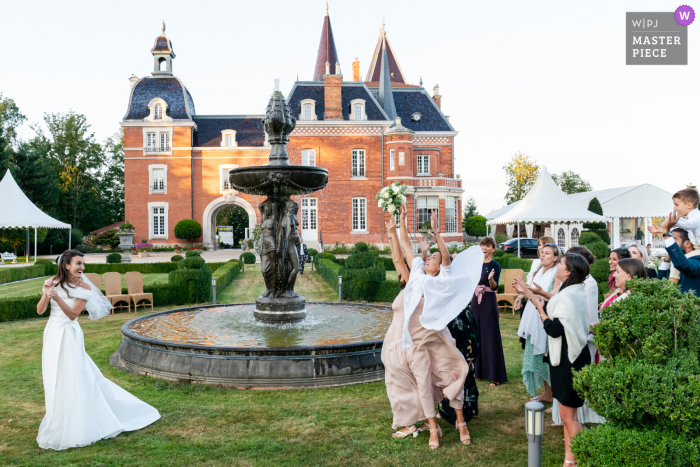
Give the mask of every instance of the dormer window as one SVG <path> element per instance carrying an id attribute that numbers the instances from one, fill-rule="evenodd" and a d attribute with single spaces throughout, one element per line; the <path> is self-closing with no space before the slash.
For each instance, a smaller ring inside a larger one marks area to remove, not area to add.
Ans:
<path id="1" fill-rule="evenodd" d="M 412 121 L 419 122 L 421 118 L 421 114 L 418 112 L 414 112 L 411 117 Z"/>
<path id="2" fill-rule="evenodd" d="M 154 120 L 162 120 L 162 105 L 160 104 L 156 104 L 154 110 Z"/>
<path id="3" fill-rule="evenodd" d="M 143 120 L 145 121 L 162 123 L 160 122 L 171 122 L 173 119 L 167 115 L 167 111 L 168 105 L 164 99 L 160 98 L 154 98 L 148 103 L 149 115 Z"/>
<path id="4" fill-rule="evenodd" d="M 367 120 L 367 117 L 365 113 L 365 100 L 360 99 L 356 99 L 351 102 L 351 111 L 350 120 L 359 121 Z"/>
<path id="5" fill-rule="evenodd" d="M 238 145 L 236 138 L 236 131 L 228 129 L 222 131 L 222 138 L 221 147 L 237 147 Z"/>
<path id="6" fill-rule="evenodd" d="M 301 102 L 301 113 L 298 119 L 305 121 L 310 121 L 317 120 L 315 109 L 315 101 L 311 99 L 306 99 Z"/>

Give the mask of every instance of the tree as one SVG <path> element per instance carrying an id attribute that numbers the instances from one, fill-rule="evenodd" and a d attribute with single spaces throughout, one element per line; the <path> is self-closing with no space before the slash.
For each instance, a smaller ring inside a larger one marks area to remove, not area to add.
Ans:
<path id="1" fill-rule="evenodd" d="M 234 245 L 238 244 L 239 241 L 245 237 L 245 229 L 249 224 L 248 212 L 240 206 L 230 206 L 223 209 L 217 214 L 216 223 L 217 226 L 233 226 L 233 235 Z"/>
<path id="2" fill-rule="evenodd" d="M 468 235 L 478 237 L 486 235 L 486 224 L 487 220 L 484 216 L 476 215 L 471 217 L 470 217 L 465 226 L 465 230 Z"/>
<path id="3" fill-rule="evenodd" d="M 534 184 L 539 174 L 539 167 L 535 159 L 532 159 L 528 156 L 519 152 L 513 156 L 508 164 L 503 167 L 506 173 L 508 190 L 505 197 L 506 203 L 511 204 L 524 198 Z"/>
<path id="4" fill-rule="evenodd" d="M 19 255 L 18 254 L 17 247 L 22 244 L 26 242 L 26 229 L 0 229 L 0 242 L 11 244 L 13 247 L 15 256 Z"/>
<path id="5" fill-rule="evenodd" d="M 462 226 L 465 230 L 466 228 L 467 221 L 470 217 L 478 215 L 476 202 L 474 198 L 470 196 L 464 204 L 463 215 Z"/>
<path id="6" fill-rule="evenodd" d="M 607 226 L 605 222 L 590 222 L 588 223 L 584 223 L 583 227 L 599 234 L 599 235 L 603 241 L 607 241 L 605 237 L 608 237 L 607 243 L 609 240 L 607 233 Z M 588 211 L 589 211 L 602 216 L 603 214 L 603 210 L 601 205 L 599 201 L 595 196 L 590 201 L 588 207 Z M 604 231 L 605 233 L 603 237 L 602 232 L 598 231 Z"/>
<path id="7" fill-rule="evenodd" d="M 565 171 L 560 174 L 556 174 L 552 175 L 553 180 L 557 183 L 564 193 L 571 194 L 592 191 L 593 189 L 591 185 L 588 181 L 583 180 L 579 174 L 572 171 Z"/>
<path id="8" fill-rule="evenodd" d="M 693 183 L 692 182 L 687 184 L 686 183 L 686 188 L 690 188 L 695 189 L 697 190 L 697 186 Z"/>
<path id="9" fill-rule="evenodd" d="M 198 221 L 191 219 L 183 219 L 177 223 L 174 229 L 174 234 L 177 239 L 187 240 L 191 243 L 202 235 L 202 229 L 201 225 Z"/>
<path id="10" fill-rule="evenodd" d="M 4 98 L 0 92 L 0 177 L 4 176 L 6 170 L 10 167 L 13 157 L 13 145 L 15 144 L 17 135 L 16 129 L 26 120 L 25 116 L 21 114 L 13 99 L 8 98 Z"/>
<path id="11" fill-rule="evenodd" d="M 124 197 L 124 137 L 123 130 L 106 139 L 103 145 L 105 156 L 105 164 L 106 168 L 102 176 L 100 183 L 100 190 L 102 197 L 102 225 L 110 225 L 118 222 L 124 219 L 125 214 Z"/>

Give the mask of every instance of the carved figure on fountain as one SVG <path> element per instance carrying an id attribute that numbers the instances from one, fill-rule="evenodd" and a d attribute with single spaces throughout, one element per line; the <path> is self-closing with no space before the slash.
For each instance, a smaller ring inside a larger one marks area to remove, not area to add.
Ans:
<path id="1" fill-rule="evenodd" d="M 284 200 L 284 209 L 279 230 L 280 248 L 278 252 L 280 285 L 278 289 L 278 295 L 290 298 L 298 297 L 298 293 L 294 292 L 294 287 L 297 275 L 299 271 L 299 259 L 301 247 L 301 242 L 298 233 L 299 223 L 297 217 L 299 207 L 297 203 L 291 199 Z"/>
<path id="2" fill-rule="evenodd" d="M 275 297 L 277 292 L 278 279 L 277 266 L 277 256 L 276 227 L 278 223 L 276 214 L 277 208 L 275 203 L 270 199 L 265 199 L 259 206 L 262 217 L 262 221 L 261 225 L 262 231 L 260 243 L 261 269 L 267 291 L 261 296 L 265 298 Z"/>

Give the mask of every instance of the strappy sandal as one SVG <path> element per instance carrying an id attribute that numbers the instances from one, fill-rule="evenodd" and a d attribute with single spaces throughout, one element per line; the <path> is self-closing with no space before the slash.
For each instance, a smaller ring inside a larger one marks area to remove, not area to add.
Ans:
<path id="1" fill-rule="evenodd" d="M 430 449 L 435 450 L 439 449 L 439 441 L 429 441 L 429 445 Z M 438 434 L 438 439 L 443 436 L 442 435 L 442 431 L 439 425 L 437 429 L 430 429 L 430 433 L 437 432 Z"/>
<path id="2" fill-rule="evenodd" d="M 412 425 L 410 426 L 404 427 L 409 429 L 409 432 L 404 432 L 400 430 L 392 434 L 392 438 L 402 439 L 412 435 L 413 437 L 417 437 L 419 432 L 419 430 L 414 426 L 416 425 Z"/>
<path id="3" fill-rule="evenodd" d="M 421 426 L 417 428 L 418 433 L 421 433 L 425 431 L 429 431 L 429 424 L 427 420 L 424 420 L 422 425 Z M 439 413 L 438 416 L 439 418 Z"/>
<path id="4" fill-rule="evenodd" d="M 577 465 L 577 461 L 564 460 L 565 465 L 566 464 L 570 464 Z"/>
<path id="5" fill-rule="evenodd" d="M 460 437 L 460 441 L 465 445 L 469 445 L 470 443 L 471 438 L 469 434 L 462 436 L 461 434 Z M 463 423 L 458 423 L 455 425 L 459 431 L 459 427 L 463 426 L 466 427 L 467 423 L 465 422 L 461 422 Z"/>

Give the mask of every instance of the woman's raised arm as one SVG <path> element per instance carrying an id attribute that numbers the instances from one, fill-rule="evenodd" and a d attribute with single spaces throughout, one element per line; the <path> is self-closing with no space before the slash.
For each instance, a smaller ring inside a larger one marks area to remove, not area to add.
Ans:
<path id="1" fill-rule="evenodd" d="M 440 235 L 437 223 L 437 214 L 434 209 L 431 214 L 431 228 L 432 230 L 431 235 L 438 246 L 442 259 L 441 266 L 449 266 L 451 263 L 451 258 L 447 247 Z"/>
<path id="2" fill-rule="evenodd" d="M 404 279 L 404 282 L 407 282 L 409 277 L 410 272 L 404 260 L 404 256 L 401 249 L 396 231 L 396 224 L 393 218 L 390 221 L 386 223 L 386 226 L 389 238 L 393 263 L 399 276 Z"/>
<path id="3" fill-rule="evenodd" d="M 402 205 L 401 209 L 400 218 L 400 242 L 403 249 L 403 252 L 409 265 L 413 265 L 414 256 L 412 250 L 411 242 L 408 236 L 406 223 L 407 219 L 407 210 L 405 205 Z"/>

